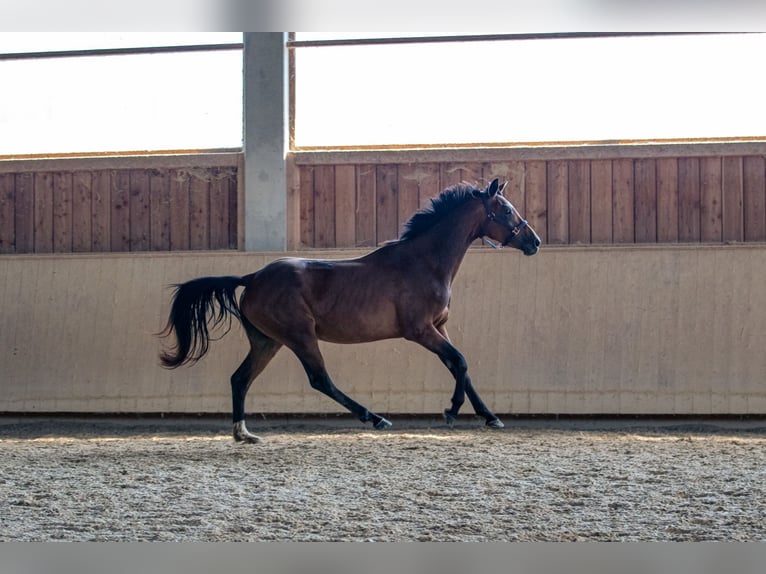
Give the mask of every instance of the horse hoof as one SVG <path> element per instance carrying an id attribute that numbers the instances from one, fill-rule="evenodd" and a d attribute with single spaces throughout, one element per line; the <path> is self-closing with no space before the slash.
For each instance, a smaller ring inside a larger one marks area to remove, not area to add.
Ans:
<path id="1" fill-rule="evenodd" d="M 456 420 L 456 417 L 450 413 L 448 409 L 444 409 L 444 416 L 446 424 L 451 428 L 453 427 Z"/>
<path id="2" fill-rule="evenodd" d="M 487 426 L 493 429 L 501 429 L 505 427 L 505 425 L 497 418 L 493 419 L 486 422 L 486 426 Z"/>
<path id="3" fill-rule="evenodd" d="M 383 430 L 388 428 L 392 426 L 392 423 L 386 419 L 382 417 L 381 417 L 379 421 L 375 423 L 374 424 L 374 428 L 378 430 Z"/>
<path id="4" fill-rule="evenodd" d="M 234 424 L 233 435 L 235 442 L 242 442 L 250 444 L 257 444 L 263 442 L 262 438 L 252 434 L 247 429 L 243 421 L 240 421 Z"/>

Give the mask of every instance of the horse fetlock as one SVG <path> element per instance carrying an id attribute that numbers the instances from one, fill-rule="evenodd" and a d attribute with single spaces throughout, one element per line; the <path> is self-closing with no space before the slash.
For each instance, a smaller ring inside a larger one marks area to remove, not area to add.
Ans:
<path id="1" fill-rule="evenodd" d="M 238 421 L 234 423 L 233 433 L 233 437 L 236 442 L 242 442 L 252 444 L 262 443 L 263 439 L 249 432 L 246 427 L 244 421 Z"/>
<path id="2" fill-rule="evenodd" d="M 391 427 L 392 423 L 388 420 L 382 417 L 378 417 L 378 418 L 377 422 L 374 422 L 374 428 L 378 430 L 383 430 Z"/>

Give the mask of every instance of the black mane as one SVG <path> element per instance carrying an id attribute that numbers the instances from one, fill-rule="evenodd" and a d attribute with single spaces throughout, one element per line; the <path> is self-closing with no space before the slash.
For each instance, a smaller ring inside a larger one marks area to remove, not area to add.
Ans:
<path id="1" fill-rule="evenodd" d="M 431 205 L 416 212 L 404 226 L 404 229 L 399 239 L 404 240 L 412 239 L 420 235 L 435 225 L 456 208 L 465 204 L 474 197 L 474 191 L 480 191 L 468 183 L 462 183 L 447 188 L 438 196 L 431 199 Z"/>

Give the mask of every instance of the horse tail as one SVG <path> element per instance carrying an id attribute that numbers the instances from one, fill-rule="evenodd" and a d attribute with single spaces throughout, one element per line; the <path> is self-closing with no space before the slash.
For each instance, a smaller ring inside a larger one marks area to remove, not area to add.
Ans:
<path id="1" fill-rule="evenodd" d="M 165 338 L 175 333 L 176 343 L 171 349 L 160 353 L 161 364 L 167 368 L 175 368 L 184 364 L 193 364 L 202 358 L 208 351 L 211 338 L 209 331 L 228 319 L 227 328 L 219 338 L 223 337 L 231 329 L 231 316 L 235 317 L 241 321 L 242 317 L 235 295 L 236 288 L 247 285 L 252 275 L 241 277 L 228 276 L 220 277 L 201 277 L 175 286 L 170 313 L 166 326 L 157 336 Z"/>

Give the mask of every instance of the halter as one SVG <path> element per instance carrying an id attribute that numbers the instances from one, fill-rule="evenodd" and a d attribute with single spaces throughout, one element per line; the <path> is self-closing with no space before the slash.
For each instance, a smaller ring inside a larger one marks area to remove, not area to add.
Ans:
<path id="1" fill-rule="evenodd" d="M 528 221 L 522 218 L 522 220 L 516 225 L 511 228 L 510 233 L 510 238 L 513 238 L 521 232 L 524 228 L 528 226 Z M 495 221 L 496 217 L 494 212 L 489 208 L 488 202 L 484 201 L 485 207 L 487 211 L 487 219 L 490 221 Z M 485 237 L 482 237 L 482 240 L 495 249 L 500 249 L 503 245 L 499 245 L 493 241 Z"/>

